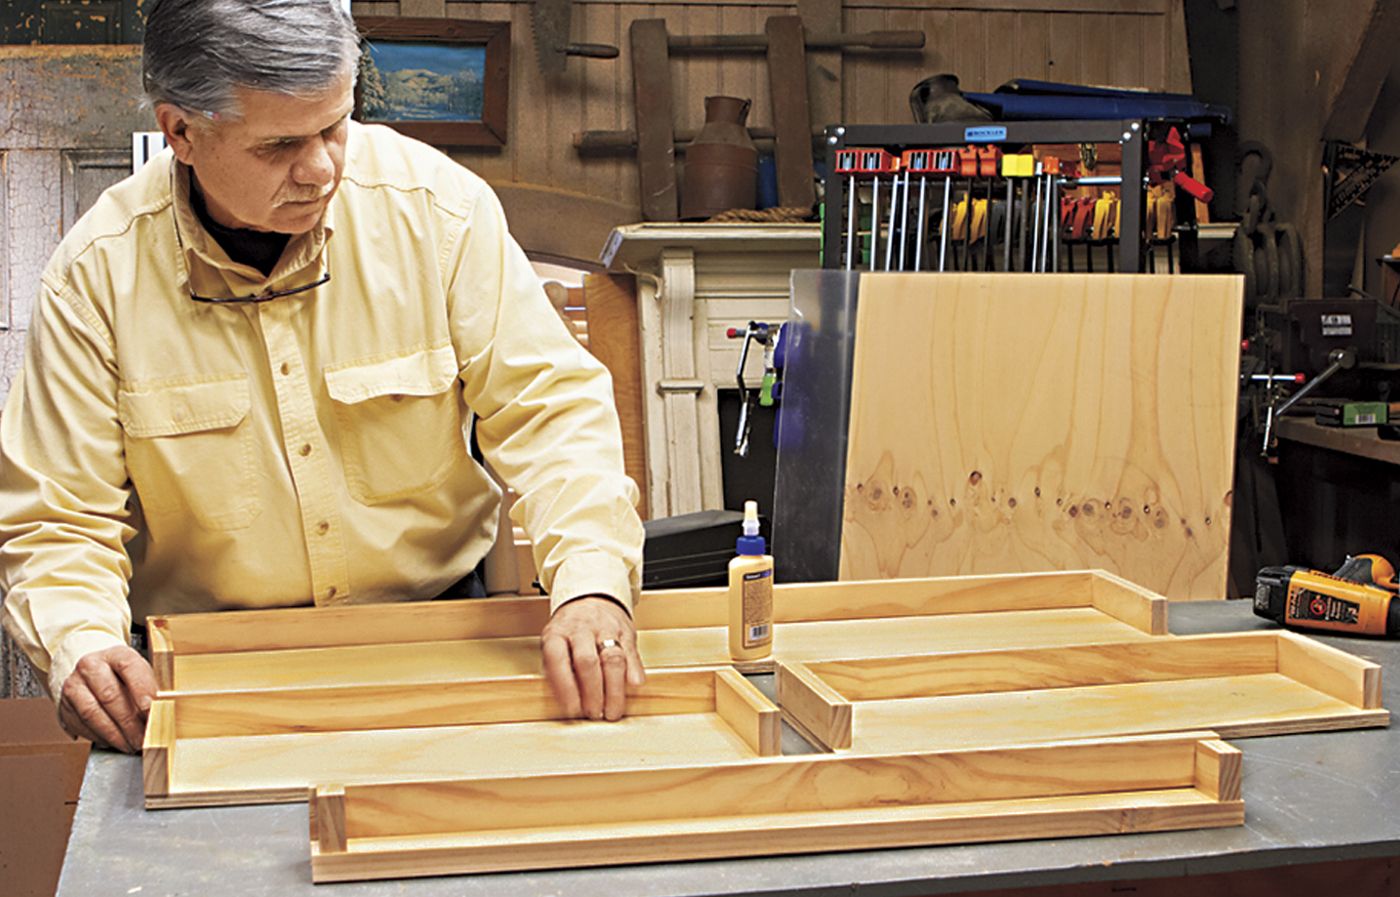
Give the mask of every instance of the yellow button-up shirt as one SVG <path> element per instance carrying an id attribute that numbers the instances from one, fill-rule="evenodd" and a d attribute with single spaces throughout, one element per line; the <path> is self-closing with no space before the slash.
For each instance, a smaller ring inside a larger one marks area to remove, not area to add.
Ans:
<path id="1" fill-rule="evenodd" d="M 499 202 L 482 180 L 430 148 L 383 128 L 351 124 L 343 179 L 320 227 L 292 239 L 270 277 L 232 261 L 201 227 L 189 203 L 189 172 L 167 152 L 109 191 L 67 235 L 45 271 L 21 371 L 0 418 L 0 574 L 6 628 L 47 678 L 54 695 L 82 655 L 125 642 L 133 614 L 431 598 L 466 574 L 486 552 L 495 536 L 500 491 L 467 450 L 470 420 L 486 461 L 521 496 L 511 514 L 532 535 L 541 582 L 557 604 L 597 592 L 629 603 L 639 586 L 642 534 L 635 486 L 623 473 L 620 432 L 606 371 L 573 340 L 550 306 L 525 255 L 509 236 Z M 261 303 L 205 304 L 190 296 L 242 297 L 311 284 L 328 273 L 332 279 L 315 289 Z"/>

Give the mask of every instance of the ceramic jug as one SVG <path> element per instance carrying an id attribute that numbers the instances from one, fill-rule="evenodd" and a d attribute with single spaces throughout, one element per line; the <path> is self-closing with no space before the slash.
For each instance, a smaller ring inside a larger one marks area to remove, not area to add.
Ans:
<path id="1" fill-rule="evenodd" d="M 756 201 L 758 154 L 745 125 L 751 102 L 746 99 L 724 96 L 712 96 L 705 99 L 705 124 L 694 140 L 686 147 L 681 216 L 685 219 L 705 219 L 731 209 L 752 209 Z"/>

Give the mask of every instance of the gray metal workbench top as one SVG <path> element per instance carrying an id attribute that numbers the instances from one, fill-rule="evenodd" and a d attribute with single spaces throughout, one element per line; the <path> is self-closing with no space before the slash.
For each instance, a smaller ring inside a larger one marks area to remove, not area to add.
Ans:
<path id="1" fill-rule="evenodd" d="M 1227 829 L 600 868 L 313 886 L 310 881 L 307 810 L 303 804 L 146 812 L 143 808 L 140 758 L 94 750 L 82 790 L 59 889 L 60 897 L 203 895 L 320 895 L 407 895 L 425 897 L 452 895 L 597 895 L 601 897 L 710 894 L 849 895 L 857 884 L 861 895 L 927 895 L 995 888 L 1195 875 L 1303 863 L 1400 855 L 1400 724 L 1387 729 L 1236 740 L 1244 753 L 1245 826 Z M 1171 631 L 1180 634 L 1269 628 L 1254 616 L 1247 601 L 1172 605 Z M 1400 674 L 1400 642 L 1325 637 L 1324 641 L 1384 665 L 1386 680 Z"/>

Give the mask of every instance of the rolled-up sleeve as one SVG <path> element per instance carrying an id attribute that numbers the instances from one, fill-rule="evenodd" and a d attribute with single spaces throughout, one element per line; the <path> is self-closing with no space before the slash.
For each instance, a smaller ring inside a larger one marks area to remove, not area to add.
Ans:
<path id="1" fill-rule="evenodd" d="M 83 300 L 46 281 L 38 300 L 21 373 L 14 381 L 0 419 L 0 588 L 4 591 L 3 626 L 46 678 L 54 697 L 83 654 L 126 643 L 132 616 L 127 601 L 131 564 L 124 545 L 135 534 L 128 522 L 128 490 L 122 438 L 116 410 L 117 379 L 111 333 Z"/>
<path id="2" fill-rule="evenodd" d="M 629 607 L 640 586 L 643 529 L 636 508 L 638 488 L 624 472 L 620 429 L 609 374 L 569 333 L 550 304 L 526 256 L 509 235 L 501 208 L 494 194 L 485 188 L 446 245 L 445 269 L 454 338 L 462 364 L 463 399 L 478 417 L 477 436 L 481 450 L 496 472 L 520 495 L 510 515 L 531 536 L 539 576 L 554 608 L 581 595 L 605 594 Z"/>

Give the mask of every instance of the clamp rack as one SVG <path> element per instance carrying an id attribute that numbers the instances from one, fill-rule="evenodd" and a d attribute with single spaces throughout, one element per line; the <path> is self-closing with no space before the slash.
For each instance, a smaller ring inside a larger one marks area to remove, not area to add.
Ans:
<path id="1" fill-rule="evenodd" d="M 835 125 L 827 129 L 827 170 L 823 232 L 823 268 L 854 270 L 937 270 L 1038 271 L 1063 270 L 1074 261 L 1062 248 L 1063 190 L 1081 186 L 1121 186 L 1115 241 L 1107 269 L 1133 274 L 1147 270 L 1150 241 L 1146 231 L 1146 197 L 1150 174 L 1149 137 L 1163 140 L 1170 123 L 1140 120 L 1067 120 L 964 124 Z M 1061 170 L 1058 159 L 1035 158 L 1036 147 L 1053 145 L 1100 146 L 1107 143 L 1121 146 L 1121 177 L 1073 176 L 1074 159 Z M 1194 205 L 1178 192 L 1177 221 L 1194 222 Z M 971 233 L 989 234 L 977 255 Z M 1184 239 L 1194 234 L 1193 227 L 1176 228 Z M 962 258 L 958 258 L 958 234 L 963 235 Z M 995 251 L 992 244 L 1004 234 L 1003 245 Z"/>

